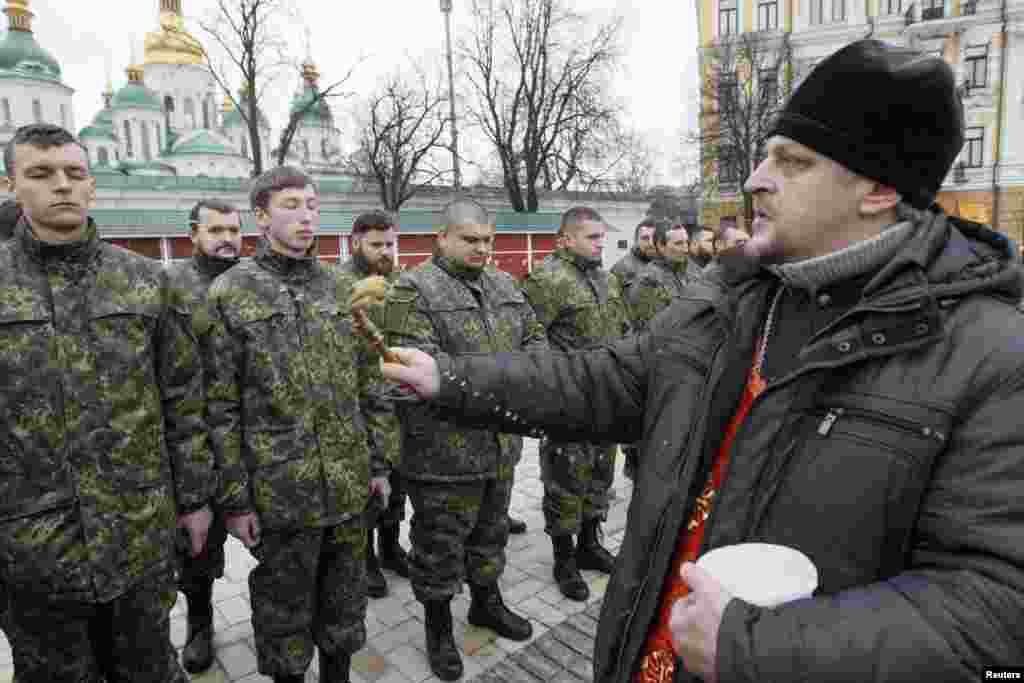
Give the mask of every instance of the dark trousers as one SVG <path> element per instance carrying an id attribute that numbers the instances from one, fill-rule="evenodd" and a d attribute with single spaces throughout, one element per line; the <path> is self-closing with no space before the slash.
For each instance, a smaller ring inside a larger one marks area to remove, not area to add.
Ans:
<path id="1" fill-rule="evenodd" d="M 318 529 L 265 530 L 259 544 L 250 551 L 260 562 L 250 574 L 249 580 L 259 672 L 267 676 L 302 675 L 312 660 L 315 647 L 328 654 L 353 653 L 362 648 L 366 641 L 365 616 L 367 603 L 366 590 L 366 529 L 360 517 L 339 525 Z"/>
<path id="2" fill-rule="evenodd" d="M 42 600 L 38 596 L 12 594 L 9 637 L 13 651 L 17 653 L 17 674 L 19 683 L 95 683 L 105 678 L 107 683 L 185 683 L 188 679 L 178 662 L 177 654 L 170 640 L 169 613 L 177 597 L 172 573 L 167 572 L 141 581 L 124 594 L 107 603 L 96 603 Z"/>
<path id="3" fill-rule="evenodd" d="M 389 476 L 389 481 L 391 488 L 391 493 L 387 507 L 378 515 L 376 526 L 381 527 L 385 527 L 398 525 L 405 517 L 405 510 L 407 495 L 405 484 L 400 472 L 393 469 Z"/>
<path id="4" fill-rule="evenodd" d="M 179 549 L 178 556 L 179 569 L 178 576 L 178 590 L 187 593 L 224 575 L 225 555 L 224 547 L 227 537 L 227 533 L 223 516 L 216 511 L 210 526 L 206 545 L 202 553 L 196 557 L 192 557 L 186 548 Z"/>
<path id="5" fill-rule="evenodd" d="M 584 523 L 594 519 L 606 520 L 610 504 L 610 491 L 613 484 L 617 447 L 587 443 L 562 443 L 543 440 L 539 450 L 542 478 L 544 486 L 543 509 L 545 520 L 545 531 L 551 536 L 580 533 Z"/>
<path id="6" fill-rule="evenodd" d="M 481 586 L 497 581 L 505 567 L 505 549 L 508 538 L 508 512 L 513 482 L 507 478 L 494 478 L 460 483 L 407 481 L 408 492 L 414 509 L 411 525 L 412 554 L 410 563 L 411 581 L 416 598 L 422 602 L 447 599 L 460 592 L 463 580 Z"/>

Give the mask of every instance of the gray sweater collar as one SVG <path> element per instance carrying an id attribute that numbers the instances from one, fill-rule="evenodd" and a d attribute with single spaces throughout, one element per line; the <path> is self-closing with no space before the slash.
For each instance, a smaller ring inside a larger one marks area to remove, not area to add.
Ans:
<path id="1" fill-rule="evenodd" d="M 838 251 L 804 260 L 776 265 L 768 268 L 782 280 L 784 285 L 792 289 L 806 290 L 813 295 L 820 289 L 878 270 L 894 256 L 913 232 L 913 222 L 902 221 L 887 228 L 875 237 L 850 245 Z"/>

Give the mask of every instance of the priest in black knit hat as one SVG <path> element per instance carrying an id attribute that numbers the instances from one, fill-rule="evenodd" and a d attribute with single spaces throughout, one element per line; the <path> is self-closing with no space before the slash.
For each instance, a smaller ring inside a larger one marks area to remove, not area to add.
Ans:
<path id="1" fill-rule="evenodd" d="M 942 59 L 869 39 L 849 45 L 822 62 L 789 99 L 766 143 L 765 157 L 746 183 L 755 207 L 752 239 L 721 257 L 641 334 L 608 347 L 579 353 L 449 357 L 398 350 L 405 365 L 385 365 L 385 374 L 433 400 L 447 420 L 493 425 L 497 431 L 540 430 L 555 438 L 642 444 L 627 526 L 603 603 L 594 652 L 595 683 L 654 683 L 816 681 L 835 683 L 974 682 L 1024 661 L 1024 315 L 1015 308 L 1021 297 L 1020 256 L 1011 240 L 985 226 L 946 216 L 933 201 L 963 144 L 963 114 L 952 71 Z M 732 559 L 732 572 L 696 560 L 710 551 L 728 557 L 740 543 L 750 555 Z M 802 567 L 796 550 L 812 563 L 816 584 L 790 586 Z M 787 553 L 793 564 L 771 562 Z"/>

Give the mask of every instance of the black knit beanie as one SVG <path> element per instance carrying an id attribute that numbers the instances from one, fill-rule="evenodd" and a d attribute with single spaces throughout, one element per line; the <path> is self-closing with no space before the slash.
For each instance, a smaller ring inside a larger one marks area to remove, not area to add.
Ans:
<path id="1" fill-rule="evenodd" d="M 925 55 L 917 51 L 874 40 L 861 40 L 846 46 L 820 63 L 791 96 L 769 134 L 788 137 L 838 162 L 854 172 L 897 189 L 908 203 L 922 210 L 929 207 L 964 143 L 963 111 L 952 70 L 942 59 Z"/>

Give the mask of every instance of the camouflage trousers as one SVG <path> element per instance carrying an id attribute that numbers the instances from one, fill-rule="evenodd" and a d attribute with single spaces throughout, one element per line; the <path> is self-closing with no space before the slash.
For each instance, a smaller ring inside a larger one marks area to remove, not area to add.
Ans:
<path id="1" fill-rule="evenodd" d="M 495 582 L 504 571 L 506 546 L 508 538 L 508 514 L 512 488 L 511 476 L 470 482 L 446 483 L 407 480 L 407 489 L 413 508 L 410 536 L 412 547 L 410 562 L 410 578 L 415 596 L 421 602 L 447 599 L 461 592 L 464 579 L 475 585 L 485 585 Z"/>
<path id="2" fill-rule="evenodd" d="M 223 576 L 225 564 L 225 552 L 224 547 L 227 537 L 227 533 L 223 516 L 220 512 L 215 512 L 208 534 L 206 545 L 202 553 L 196 557 L 192 557 L 186 547 L 178 549 L 177 558 L 179 570 L 177 579 L 178 589 L 186 594 L 203 585 Z"/>
<path id="3" fill-rule="evenodd" d="M 610 502 L 610 490 L 613 485 L 617 447 L 613 445 L 601 445 L 589 443 L 570 443 L 552 442 L 546 439 L 541 442 L 539 450 L 542 479 L 544 485 L 543 508 L 545 519 L 545 531 L 551 536 L 580 533 L 584 522 L 594 519 L 606 520 Z"/>
<path id="4" fill-rule="evenodd" d="M 404 481 L 399 471 L 395 468 L 389 476 L 391 491 L 387 507 L 377 516 L 376 526 L 381 527 L 397 526 L 405 517 L 405 510 L 407 495 Z"/>
<path id="5" fill-rule="evenodd" d="M 124 594 L 107 603 L 92 603 L 61 601 L 40 601 L 37 596 L 12 595 L 9 637 L 16 660 L 18 683 L 95 683 L 104 679 L 109 683 L 186 683 L 188 679 L 178 662 L 177 654 L 171 642 L 169 613 L 177 598 L 173 575 L 167 572 L 141 581 Z"/>
<path id="6" fill-rule="evenodd" d="M 265 530 L 258 545 L 250 550 L 260 563 L 250 572 L 249 581 L 259 672 L 267 676 L 301 675 L 308 669 L 316 647 L 329 654 L 354 653 L 363 647 L 366 641 L 365 618 L 367 602 L 366 591 L 366 531 L 362 517 L 335 526 L 313 529 Z"/>

